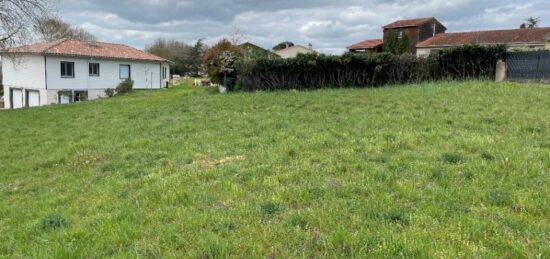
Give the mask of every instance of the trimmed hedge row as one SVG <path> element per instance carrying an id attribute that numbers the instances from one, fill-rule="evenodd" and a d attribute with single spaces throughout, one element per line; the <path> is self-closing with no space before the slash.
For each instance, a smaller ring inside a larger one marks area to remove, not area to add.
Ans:
<path id="1" fill-rule="evenodd" d="M 373 54 L 354 54 L 348 53 L 341 56 L 331 56 L 311 54 L 303 55 L 290 59 L 262 59 L 242 64 L 240 71 L 241 83 L 241 89 L 246 91 L 269 90 L 312 89 L 335 87 L 375 87 L 390 84 L 403 84 L 427 81 L 446 80 L 461 80 L 475 78 L 494 78 L 497 60 L 505 58 L 506 50 L 504 45 L 486 46 L 470 45 L 455 48 L 436 51 L 427 58 L 417 57 L 411 54 L 395 55 L 387 53 Z"/>

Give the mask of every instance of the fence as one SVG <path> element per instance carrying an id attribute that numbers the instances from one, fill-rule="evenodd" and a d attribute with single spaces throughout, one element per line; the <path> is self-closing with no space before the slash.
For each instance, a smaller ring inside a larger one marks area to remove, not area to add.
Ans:
<path id="1" fill-rule="evenodd" d="M 550 80 L 550 51 L 532 51 L 530 52 L 513 52 L 507 53 L 507 79 L 514 80 Z"/>

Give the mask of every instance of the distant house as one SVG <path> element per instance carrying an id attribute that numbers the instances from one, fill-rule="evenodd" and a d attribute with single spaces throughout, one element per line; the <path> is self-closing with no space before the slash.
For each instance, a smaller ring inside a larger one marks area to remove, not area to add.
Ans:
<path id="1" fill-rule="evenodd" d="M 133 79 L 135 89 L 160 89 L 166 87 L 170 77 L 170 71 L 169 67 L 172 62 L 154 55 L 124 45 L 78 40 L 64 39 L 10 49 L 2 53 L 3 64 L 2 68 L 5 99 L 5 108 L 31 107 L 52 104 L 60 104 L 84 101 L 104 97 L 106 89 L 116 88 L 119 83 L 127 79 Z"/>
<path id="2" fill-rule="evenodd" d="M 263 58 L 270 58 L 274 56 L 274 55 L 271 51 L 267 50 L 249 42 L 244 43 L 238 46 L 244 50 L 244 59 L 247 60 L 251 60 Z"/>
<path id="3" fill-rule="evenodd" d="M 521 49 L 550 49 L 550 42 L 549 40 L 550 28 L 534 28 L 530 29 L 521 29 L 499 30 L 464 32 L 440 34 L 421 42 L 417 45 L 417 55 L 422 56 L 427 56 L 434 50 L 442 49 L 470 44 L 489 45 L 504 44 L 510 49 L 518 48 Z"/>
<path id="4" fill-rule="evenodd" d="M 411 42 L 411 52 L 420 56 L 427 56 L 434 50 L 473 44 L 487 45 L 504 44 L 509 48 L 550 49 L 550 28 L 520 29 L 502 30 L 463 32 L 447 33 L 447 28 L 434 17 L 414 19 L 399 20 L 383 26 L 384 39 L 390 31 L 394 31 L 399 39 L 407 35 Z M 384 51 L 384 44 L 383 40 L 377 39 L 372 40 L 366 40 L 352 45 L 347 48 L 351 52 L 380 52 Z"/>
<path id="5" fill-rule="evenodd" d="M 394 31 L 399 38 L 406 36 L 410 39 L 412 47 L 410 51 L 415 52 L 415 47 L 418 42 L 421 42 L 438 34 L 444 33 L 448 29 L 434 17 L 424 18 L 403 20 L 399 20 L 383 26 L 383 34 L 385 39 L 390 31 Z M 368 40 L 357 43 L 347 47 L 350 52 L 383 52 L 383 40 L 376 39 L 374 40 Z"/>
<path id="6" fill-rule="evenodd" d="M 372 53 L 381 52 L 383 51 L 383 47 L 384 41 L 381 39 L 376 39 L 372 40 L 366 40 L 352 45 L 347 48 L 351 52 L 357 52 Z"/>
<path id="7" fill-rule="evenodd" d="M 304 54 L 317 53 L 311 48 L 307 48 L 299 45 L 295 45 L 290 47 L 279 50 L 276 50 L 273 52 L 282 58 L 286 59 L 295 57 L 299 54 Z"/>

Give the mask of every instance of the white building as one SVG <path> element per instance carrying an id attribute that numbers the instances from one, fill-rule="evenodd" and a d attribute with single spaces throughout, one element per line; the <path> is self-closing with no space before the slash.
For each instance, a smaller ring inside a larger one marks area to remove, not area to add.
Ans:
<path id="1" fill-rule="evenodd" d="M 273 53 L 277 54 L 279 56 L 284 59 L 293 58 L 297 57 L 298 54 L 306 54 L 315 53 L 315 51 L 311 48 L 307 48 L 299 45 L 295 45 L 284 49 L 274 51 Z"/>
<path id="2" fill-rule="evenodd" d="M 6 108 L 32 107 L 53 104 L 60 104 L 90 100 L 106 96 L 105 89 L 115 89 L 120 82 L 131 78 L 134 82 L 134 89 L 160 89 L 166 87 L 170 78 L 170 61 L 148 53 L 124 45 L 96 42 L 65 39 L 56 41 L 40 43 L 8 50 L 2 53 L 3 67 L 2 65 L 5 104 Z"/>

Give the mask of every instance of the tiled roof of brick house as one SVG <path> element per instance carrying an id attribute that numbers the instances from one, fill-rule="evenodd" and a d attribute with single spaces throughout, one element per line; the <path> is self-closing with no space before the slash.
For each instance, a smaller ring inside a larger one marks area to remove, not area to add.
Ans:
<path id="1" fill-rule="evenodd" d="M 10 49 L 5 52 L 10 53 L 35 54 L 57 56 L 86 57 L 112 59 L 117 59 L 130 60 L 145 61 L 172 62 L 163 58 L 125 45 L 90 41 L 86 41 L 70 39 L 63 39 L 54 41 L 38 43 L 34 44 Z"/>
<path id="2" fill-rule="evenodd" d="M 383 45 L 383 40 L 381 39 L 375 39 L 373 40 L 365 40 L 347 47 L 349 50 L 362 49 L 373 49 Z"/>
<path id="3" fill-rule="evenodd" d="M 458 46 L 470 44 L 513 44 L 511 43 L 520 44 L 518 43 L 544 44 L 550 33 L 550 27 L 545 28 L 521 29 L 501 30 L 481 31 L 467 32 L 447 33 L 439 34 L 416 45 L 420 48 L 427 47 L 433 47 Z"/>
<path id="4" fill-rule="evenodd" d="M 403 20 L 399 20 L 391 23 L 382 27 L 385 29 L 389 29 L 398 28 L 408 27 L 419 26 L 428 22 L 434 21 L 436 17 L 426 17 L 428 18 L 409 19 Z"/>

